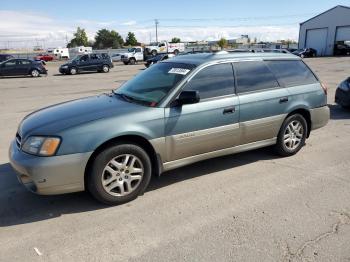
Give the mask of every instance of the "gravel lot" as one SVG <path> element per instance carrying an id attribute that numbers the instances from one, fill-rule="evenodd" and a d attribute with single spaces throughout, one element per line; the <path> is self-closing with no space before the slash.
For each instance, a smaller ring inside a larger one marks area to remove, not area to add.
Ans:
<path id="1" fill-rule="evenodd" d="M 328 102 L 331 109 L 331 120 L 326 127 L 313 132 L 305 147 L 295 156 L 287 158 L 276 157 L 269 148 L 205 161 L 167 173 L 159 179 L 154 179 L 146 193 L 135 201 L 116 207 L 109 207 L 99 204 L 86 193 L 80 193 L 57 196 L 38 196 L 28 192 L 17 181 L 13 171 L 8 163 L 7 152 L 10 142 L 14 137 L 18 124 L 23 117 L 34 110 L 56 103 L 103 92 L 108 92 L 143 69 L 143 65 L 130 66 L 118 65 L 108 74 L 97 73 L 72 76 L 57 75 L 58 63 L 48 64 L 49 76 L 35 79 L 29 78 L 0 78 L 0 261 L 211 261 L 350 261 L 350 113 L 333 104 L 336 84 L 350 75 L 350 58 L 317 58 L 305 60 L 329 88 Z"/>

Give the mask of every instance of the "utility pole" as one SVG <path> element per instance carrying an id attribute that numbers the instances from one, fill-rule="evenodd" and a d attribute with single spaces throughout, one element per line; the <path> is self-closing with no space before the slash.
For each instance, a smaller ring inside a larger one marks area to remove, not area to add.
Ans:
<path id="1" fill-rule="evenodd" d="M 155 23 L 156 33 L 156 41 L 158 44 L 158 26 L 159 22 L 158 19 L 155 19 Z"/>

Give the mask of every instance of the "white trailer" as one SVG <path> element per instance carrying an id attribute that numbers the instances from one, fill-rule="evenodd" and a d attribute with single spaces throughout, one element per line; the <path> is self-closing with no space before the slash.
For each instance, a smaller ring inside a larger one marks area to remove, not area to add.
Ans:
<path id="1" fill-rule="evenodd" d="M 69 51 L 68 48 L 65 48 L 59 47 L 57 48 L 49 48 L 47 51 L 48 54 L 52 55 L 57 59 L 69 59 L 70 57 Z"/>
<path id="2" fill-rule="evenodd" d="M 69 48 L 69 53 L 71 58 L 73 58 L 79 55 L 84 54 L 88 54 L 92 53 L 92 47 L 78 46 L 79 47 Z"/>

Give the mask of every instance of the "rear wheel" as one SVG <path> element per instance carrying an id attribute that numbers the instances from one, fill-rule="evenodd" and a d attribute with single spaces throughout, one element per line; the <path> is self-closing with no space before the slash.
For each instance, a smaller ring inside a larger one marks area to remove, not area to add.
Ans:
<path id="1" fill-rule="evenodd" d="M 307 123 L 304 117 L 298 113 L 294 115 L 290 116 L 283 122 L 282 126 L 278 135 L 277 142 L 275 148 L 278 154 L 282 156 L 290 156 L 296 154 L 305 144 L 306 137 L 307 133 Z"/>
<path id="2" fill-rule="evenodd" d="M 128 62 L 124 62 L 123 61 L 124 65 L 128 65 L 130 63 Z"/>
<path id="3" fill-rule="evenodd" d="M 152 50 L 151 54 L 152 56 L 156 56 L 157 55 L 157 51 L 156 50 Z"/>
<path id="4" fill-rule="evenodd" d="M 138 197 L 147 187 L 151 178 L 151 162 L 149 157 L 143 149 L 137 145 L 133 144 L 118 144 L 110 147 L 98 154 L 94 161 L 91 169 L 88 175 L 88 188 L 92 195 L 98 200 L 106 204 L 114 205 L 126 203 Z"/>
<path id="5" fill-rule="evenodd" d="M 174 55 L 178 55 L 179 54 L 179 50 L 176 49 L 174 52 Z"/>
<path id="6" fill-rule="evenodd" d="M 40 76 L 40 72 L 36 69 L 33 69 L 31 72 L 31 76 L 34 77 L 39 77 Z"/>

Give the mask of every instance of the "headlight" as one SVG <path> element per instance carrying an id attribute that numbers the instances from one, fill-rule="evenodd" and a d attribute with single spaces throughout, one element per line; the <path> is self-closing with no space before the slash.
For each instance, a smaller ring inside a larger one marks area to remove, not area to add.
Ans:
<path id="1" fill-rule="evenodd" d="M 338 87 L 340 89 L 344 91 L 350 91 L 350 82 L 347 80 L 346 80 L 341 83 L 340 84 Z"/>
<path id="2" fill-rule="evenodd" d="M 22 147 L 22 150 L 27 153 L 40 156 L 51 156 L 55 154 L 57 150 L 60 143 L 60 138 L 54 137 L 49 137 L 33 136 L 28 138 L 25 142 Z"/>

